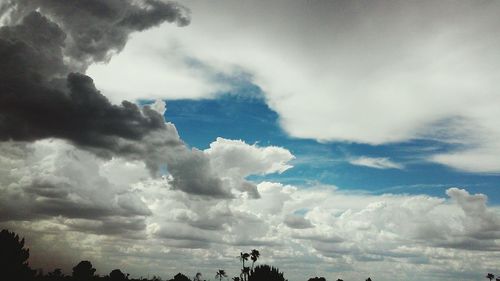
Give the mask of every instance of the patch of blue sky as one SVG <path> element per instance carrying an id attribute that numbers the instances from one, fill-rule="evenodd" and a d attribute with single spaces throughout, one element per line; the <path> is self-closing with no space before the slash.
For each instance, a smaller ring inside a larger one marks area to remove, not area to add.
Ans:
<path id="1" fill-rule="evenodd" d="M 425 160 L 431 154 L 450 150 L 454 146 L 431 140 L 415 140 L 402 143 L 376 146 L 343 142 L 321 143 L 312 140 L 289 137 L 279 126 L 278 115 L 267 106 L 258 87 L 249 85 L 239 89 L 237 94 L 223 93 L 212 99 L 167 101 L 166 120 L 175 123 L 181 137 L 188 145 L 201 149 L 207 148 L 218 137 L 230 139 L 240 139 L 250 144 L 256 143 L 263 146 L 273 145 L 288 148 L 297 158 L 291 162 L 294 167 L 281 174 L 261 175 L 250 176 L 250 180 L 260 181 L 265 180 L 305 187 L 321 184 L 337 186 L 340 190 L 350 192 L 364 192 L 372 194 L 392 193 L 397 194 L 424 194 L 443 197 L 449 187 L 462 187 L 473 193 L 485 193 L 490 199 L 490 203 L 500 204 L 500 176 L 468 173 L 457 171 L 442 165 L 432 163 Z M 404 166 L 402 169 L 378 169 L 350 164 L 349 159 L 360 157 L 387 158 Z"/>

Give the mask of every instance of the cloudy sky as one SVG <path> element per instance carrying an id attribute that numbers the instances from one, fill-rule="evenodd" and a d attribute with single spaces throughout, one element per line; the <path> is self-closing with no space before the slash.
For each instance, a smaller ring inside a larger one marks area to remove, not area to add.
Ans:
<path id="1" fill-rule="evenodd" d="M 168 279 L 179 271 L 193 277 L 198 271 L 211 280 L 220 267 L 233 276 L 239 275 L 239 252 L 260 249 L 260 262 L 278 266 L 290 281 L 306 280 L 312 276 L 324 276 L 329 280 L 363 280 L 370 275 L 373 280 L 483 280 L 486 272 L 498 273 L 500 250 L 500 92 L 500 1 L 467 1 L 207 0 L 168 2 L 161 0 L 5 0 L 0 2 L 0 227 L 14 230 L 27 238 L 32 266 L 50 270 L 60 266 L 67 274 L 79 260 L 91 260 L 101 275 L 118 267 L 135 277 L 158 275 Z"/>

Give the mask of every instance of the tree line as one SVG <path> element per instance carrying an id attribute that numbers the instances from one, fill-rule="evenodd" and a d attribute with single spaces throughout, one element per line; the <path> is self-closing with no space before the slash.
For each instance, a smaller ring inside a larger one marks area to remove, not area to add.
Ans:
<path id="1" fill-rule="evenodd" d="M 85 260 L 80 262 L 72 268 L 72 275 L 65 275 L 59 267 L 45 274 L 40 270 L 35 270 L 30 267 L 28 262 L 29 256 L 29 249 L 25 247 L 25 240 L 17 234 L 6 229 L 0 231 L 0 280 L 7 281 L 163 281 L 158 275 L 151 278 L 130 278 L 130 275 L 123 272 L 119 269 L 114 269 L 107 275 L 102 276 L 95 274 L 96 270 L 90 261 Z M 233 281 L 288 281 L 283 274 L 278 268 L 264 264 L 255 266 L 255 265 L 261 254 L 258 250 L 254 249 L 247 253 L 240 252 L 239 258 L 242 267 L 240 275 L 229 278 L 224 269 L 218 269 L 215 273 L 214 279 L 229 281 L 230 278 Z M 173 278 L 167 281 L 206 281 L 201 273 L 197 273 L 192 279 L 181 273 L 177 273 Z M 326 281 L 325 277 L 312 277 L 307 281 Z M 370 277 L 365 281 L 371 281 Z M 341 278 L 336 281 L 343 281 Z"/>

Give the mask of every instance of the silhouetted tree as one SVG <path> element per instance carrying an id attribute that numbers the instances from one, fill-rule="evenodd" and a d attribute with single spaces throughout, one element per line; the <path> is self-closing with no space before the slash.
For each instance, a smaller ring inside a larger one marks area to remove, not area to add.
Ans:
<path id="1" fill-rule="evenodd" d="M 250 268 L 251 267 L 243 267 L 241 271 L 240 278 L 244 281 L 248 281 L 248 276 L 249 276 L 251 271 Z"/>
<path id="2" fill-rule="evenodd" d="M 32 279 L 36 271 L 30 269 L 28 263 L 29 253 L 29 249 L 23 247 L 25 242 L 24 238 L 20 239 L 18 235 L 5 229 L 0 232 L 0 267 L 2 270 L 1 274 L 8 280 L 20 280 L 20 281 Z"/>
<path id="3" fill-rule="evenodd" d="M 199 271 L 198 274 L 197 272 L 194 278 L 194 281 L 202 281 L 202 275 Z"/>
<path id="4" fill-rule="evenodd" d="M 240 281 L 240 277 L 235 276 L 235 277 L 232 278 L 233 281 Z"/>
<path id="5" fill-rule="evenodd" d="M 372 281 L 370 277 L 369 277 L 365 280 L 368 281 Z"/>
<path id="6" fill-rule="evenodd" d="M 257 261 L 260 256 L 260 252 L 258 250 L 254 249 L 253 249 L 250 254 L 251 259 L 252 261 L 252 265 L 251 269 L 253 270 L 254 269 L 254 265 L 256 261 Z"/>
<path id="7" fill-rule="evenodd" d="M 325 281 L 327 280 L 323 277 L 315 277 L 308 279 L 308 281 Z"/>
<path id="8" fill-rule="evenodd" d="M 272 267 L 268 265 L 259 265 L 254 268 L 254 270 L 252 270 L 248 281 L 287 281 L 284 277 L 282 272 L 280 272 L 278 268 Z"/>
<path id="9" fill-rule="evenodd" d="M 154 281 L 162 281 L 162 278 L 160 276 L 156 276 L 154 274 L 151 280 Z M 175 277 L 174 277 L 174 279 L 169 280 L 171 281 L 175 279 Z"/>
<path id="10" fill-rule="evenodd" d="M 47 276 L 50 280 L 58 281 L 63 279 L 64 278 L 64 274 L 63 274 L 61 269 L 60 268 L 56 268 L 51 272 L 48 273 Z"/>
<path id="11" fill-rule="evenodd" d="M 73 269 L 72 275 L 74 279 L 81 281 L 88 281 L 92 279 L 96 270 L 96 269 L 92 267 L 92 265 L 90 261 L 82 261 L 76 265 Z"/>
<path id="12" fill-rule="evenodd" d="M 500 281 L 500 277 L 498 277 L 494 280 L 496 281 Z"/>
<path id="13" fill-rule="evenodd" d="M 191 281 L 187 276 L 181 273 L 179 273 L 175 275 L 174 278 L 169 280 L 170 281 Z"/>
<path id="14" fill-rule="evenodd" d="M 241 263 L 242 261 L 242 267 L 245 267 L 245 261 L 248 261 L 248 259 L 250 255 L 247 253 L 240 252 L 240 258 L 239 256 Z"/>
<path id="15" fill-rule="evenodd" d="M 109 275 L 111 281 L 121 281 L 126 280 L 126 277 L 124 273 L 119 269 L 115 269 L 111 271 Z"/>
<path id="16" fill-rule="evenodd" d="M 338 281 L 343 281 L 343 280 L 339 278 L 340 279 L 335 280 Z"/>
<path id="17" fill-rule="evenodd" d="M 215 278 L 219 278 L 220 281 L 221 281 L 223 277 L 227 277 L 227 275 L 224 270 L 220 269 L 219 269 L 216 274 Z"/>
<path id="18" fill-rule="evenodd" d="M 487 277 L 490 281 L 496 277 L 491 273 L 489 273 L 486 275 L 486 279 Z"/>
<path id="19" fill-rule="evenodd" d="M 250 256 L 250 254 L 246 253 L 240 252 L 240 260 L 242 263 L 242 268 L 240 276 L 241 280 L 246 281 L 248 280 L 248 276 L 250 272 L 250 268 L 249 267 L 245 267 L 245 261 L 248 261 L 248 259 Z"/>

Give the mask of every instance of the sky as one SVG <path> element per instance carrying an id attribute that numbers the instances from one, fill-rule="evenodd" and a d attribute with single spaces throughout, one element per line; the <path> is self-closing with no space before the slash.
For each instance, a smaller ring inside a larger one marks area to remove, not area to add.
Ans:
<path id="1" fill-rule="evenodd" d="M 304 280 L 320 275 L 329 280 L 427 280 L 481 280 L 488 271 L 497 274 L 500 245 L 500 121 L 499 65 L 500 3 L 496 1 L 451 1 L 227 0 L 170 2 L 161 0 L 8 0 L 0 2 L 0 221 L 0 225 L 26 237 L 32 266 L 48 271 L 60 266 L 66 274 L 81 260 L 90 260 L 100 275 L 119 268 L 135 277 L 158 275 L 169 279 L 179 271 L 193 277 L 198 271 L 210 280 L 221 267 L 232 276 L 240 276 L 239 252 L 260 249 L 259 263 L 278 266 L 290 281 Z"/>

